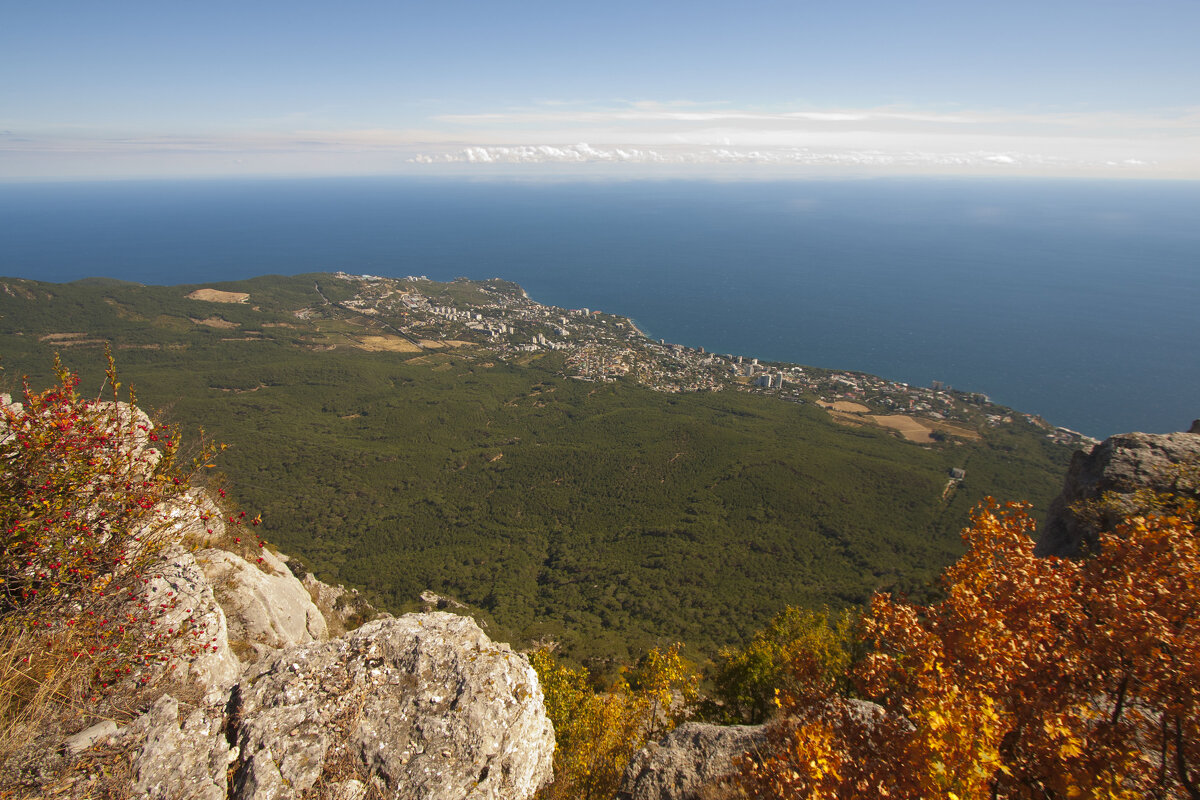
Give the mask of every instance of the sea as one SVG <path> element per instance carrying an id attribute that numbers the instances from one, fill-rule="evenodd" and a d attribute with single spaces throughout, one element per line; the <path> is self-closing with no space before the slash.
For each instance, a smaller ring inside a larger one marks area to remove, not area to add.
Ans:
<path id="1" fill-rule="evenodd" d="M 625 180 L 601 181 L 376 177 L 372 178 L 0 183 L 0 275 L 61 282 L 96 276 L 167 285 L 237 280 L 258 275 L 332 271 L 389 276 L 504 278 L 520 283 L 535 301 L 571 308 L 587 307 L 630 317 L 650 336 L 715 352 L 871 373 L 917 386 L 941 382 L 1097 438 L 1129 430 L 1164 432 L 1186 429 L 1200 414 L 1200 182 L 893 178 L 786 181 Z"/>

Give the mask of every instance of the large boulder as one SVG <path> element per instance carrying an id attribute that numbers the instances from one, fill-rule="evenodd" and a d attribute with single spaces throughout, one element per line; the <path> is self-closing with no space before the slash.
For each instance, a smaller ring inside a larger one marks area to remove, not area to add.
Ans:
<path id="1" fill-rule="evenodd" d="M 715 795 L 715 784 L 735 771 L 733 760 L 760 747 L 767 741 L 763 726 L 726 726 L 689 722 L 678 727 L 658 743 L 649 745 L 634 756 L 626 770 L 617 796 L 618 800 L 702 800 Z"/>
<path id="2" fill-rule="evenodd" d="M 230 640 L 240 647 L 245 660 L 256 660 L 275 650 L 327 638 L 326 621 L 314 603 L 308 591 L 280 559 L 265 548 L 261 549 L 260 563 L 253 564 L 236 554 L 219 548 L 207 548 L 196 553 L 196 560 L 204 572 L 226 616 Z"/>
<path id="3" fill-rule="evenodd" d="M 1168 434 L 1131 433 L 1114 436 L 1097 445 L 1088 454 L 1078 450 L 1073 456 L 1062 492 L 1052 504 L 1036 545 L 1036 554 L 1044 556 L 1079 557 L 1097 546 L 1099 531 L 1116 521 L 1115 516 L 1140 511 L 1137 493 L 1175 491 L 1179 465 L 1200 466 L 1200 436 L 1189 432 Z M 1089 513 L 1082 505 L 1107 495 L 1113 502 L 1109 504 L 1114 519 L 1106 519 L 1103 514 Z"/>
<path id="4" fill-rule="evenodd" d="M 535 672 L 524 657 L 488 639 L 471 619 L 437 612 L 376 620 L 339 639 L 294 647 L 269 657 L 254 676 L 235 688 L 230 732 L 239 751 L 231 797 L 249 800 L 293 798 L 314 787 L 351 796 L 372 785 L 389 798 L 433 800 L 530 797 L 551 776 L 554 737 Z"/>
<path id="5" fill-rule="evenodd" d="M 166 695 L 120 732 L 96 726 L 67 743 L 75 755 L 95 745 L 127 755 L 132 771 L 128 796 L 148 800 L 287 800 L 306 796 L 358 800 L 373 795 L 404 800 L 526 800 L 551 776 L 554 737 L 535 672 L 524 657 L 490 641 L 470 619 L 439 613 L 379 619 L 339 639 L 302 645 L 279 651 L 249 671 L 224 699 L 191 706 Z"/>

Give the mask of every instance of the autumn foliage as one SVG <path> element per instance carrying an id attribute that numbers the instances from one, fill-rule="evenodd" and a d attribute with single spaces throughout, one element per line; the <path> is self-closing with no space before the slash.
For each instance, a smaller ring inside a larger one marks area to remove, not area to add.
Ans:
<path id="1" fill-rule="evenodd" d="M 707 716 L 727 722 L 758 724 L 775 713 L 780 695 L 794 697 L 832 693 L 842 686 L 851 660 L 855 617 L 849 614 L 836 615 L 827 609 L 817 611 L 788 606 L 781 611 L 742 648 L 724 648 L 718 654 L 711 678 L 715 694 Z"/>
<path id="2" fill-rule="evenodd" d="M 743 786 L 750 796 L 788 798 L 1200 798 L 1200 541 L 1195 504 L 1163 498 L 1151 506 L 1171 513 L 1130 516 L 1102 536 L 1098 554 L 1080 561 L 1034 557 L 1031 535 L 1035 526 L 1025 506 L 988 504 L 978 509 L 964 536 L 970 551 L 945 574 L 945 600 L 931 607 L 917 607 L 883 594 L 874 599 L 865 625 L 873 652 L 857 665 L 854 676 L 861 693 L 882 705 L 883 712 L 866 713 L 840 697 L 785 698 L 768 757 L 742 763 Z"/>
<path id="3" fill-rule="evenodd" d="M 18 400 L 0 407 L 0 633 L 4 647 L 0 709 L 9 724 L 36 698 L 66 705 L 93 704 L 123 686 L 144 685 L 168 670 L 180 639 L 185 653 L 203 646 L 187 613 L 170 614 L 173 624 L 163 621 L 179 602 L 171 593 L 156 593 L 149 569 L 173 528 L 172 509 L 189 502 L 188 487 L 193 473 L 205 465 L 213 449 L 201 447 L 193 459 L 181 459 L 178 431 L 156 426 L 130 402 L 118 402 L 119 381 L 109 359 L 108 399 L 88 399 L 78 393 L 79 378 L 56 361 L 57 384 L 41 392 L 26 386 Z"/>
<path id="4" fill-rule="evenodd" d="M 592 685 L 587 668 L 574 669 L 556 661 L 548 650 L 537 650 L 531 659 L 543 689 L 548 714 L 555 727 L 554 781 L 539 792 L 539 800 L 606 800 L 615 794 L 623 773 L 632 756 L 647 743 L 667 733 L 690 714 L 697 698 L 699 677 L 680 653 L 682 645 L 676 644 L 664 649 L 652 649 L 634 668 L 625 670 L 615 683 L 598 693 Z"/>

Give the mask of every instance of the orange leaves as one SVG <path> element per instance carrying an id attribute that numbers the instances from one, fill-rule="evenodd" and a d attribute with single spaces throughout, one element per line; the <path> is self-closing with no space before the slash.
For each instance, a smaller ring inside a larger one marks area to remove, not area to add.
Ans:
<path id="1" fill-rule="evenodd" d="M 1200 772 L 1200 549 L 1195 502 L 1157 496 L 1149 505 L 1171 513 L 1130 517 L 1100 538 L 1099 553 L 1078 562 L 1033 556 L 1033 522 L 1024 506 L 987 504 L 978 510 L 964 536 L 969 552 L 944 574 L 945 601 L 922 609 L 883 595 L 876 597 L 863 627 L 873 648 L 854 670 L 859 688 L 886 708 L 888 719 L 867 732 L 849 716 L 831 717 L 819 704 L 791 708 L 770 756 L 750 773 L 753 797 L 841 797 L 1069 798 L 1200 797 L 1196 775 Z M 824 761 L 813 755 L 834 748 Z M 790 784 L 779 776 L 796 775 Z"/>

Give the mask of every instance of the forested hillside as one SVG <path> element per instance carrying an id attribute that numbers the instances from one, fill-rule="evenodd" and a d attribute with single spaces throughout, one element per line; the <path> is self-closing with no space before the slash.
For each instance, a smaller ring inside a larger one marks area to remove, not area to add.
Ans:
<path id="1" fill-rule="evenodd" d="M 262 278 L 213 288 L 247 296 L 227 303 L 187 298 L 198 287 L 147 287 L 106 280 L 57 285 L 3 279 L 0 303 L 3 367 L 10 388 L 26 373 L 44 382 L 56 350 L 98 390 L 103 374 L 102 344 L 111 341 L 122 375 L 136 386 L 141 404 L 159 408 L 186 429 L 200 427 L 231 445 L 219 459 L 233 498 L 262 517 L 265 536 L 309 565 L 321 578 L 367 588 L 394 611 L 408 610 L 426 588 L 476 606 L 498 638 L 559 640 L 565 653 L 590 662 L 624 661 L 658 643 L 685 640 L 694 657 L 743 640 L 787 604 L 841 607 L 864 602 L 880 586 L 922 595 L 927 582 L 962 552 L 958 535 L 974 505 L 986 495 L 1031 501 L 1041 510 L 1058 491 L 1071 449 L 1016 413 L 995 425 L 965 405 L 963 433 L 917 444 L 859 418 L 833 415 L 817 405 L 823 394 L 762 395 L 732 382 L 721 391 L 657 391 L 634 374 L 583 381 L 566 366 L 592 329 L 606 347 L 620 318 L 575 323 L 562 347 L 537 349 L 461 326 L 448 330 L 413 309 L 419 291 L 429 304 L 483 309 L 520 302 L 504 282 L 399 283 L 364 310 L 362 281 L 324 275 Z M 660 374 L 682 375 L 693 367 L 672 362 Z M 948 481 L 952 468 L 966 471 L 962 481 Z"/>

